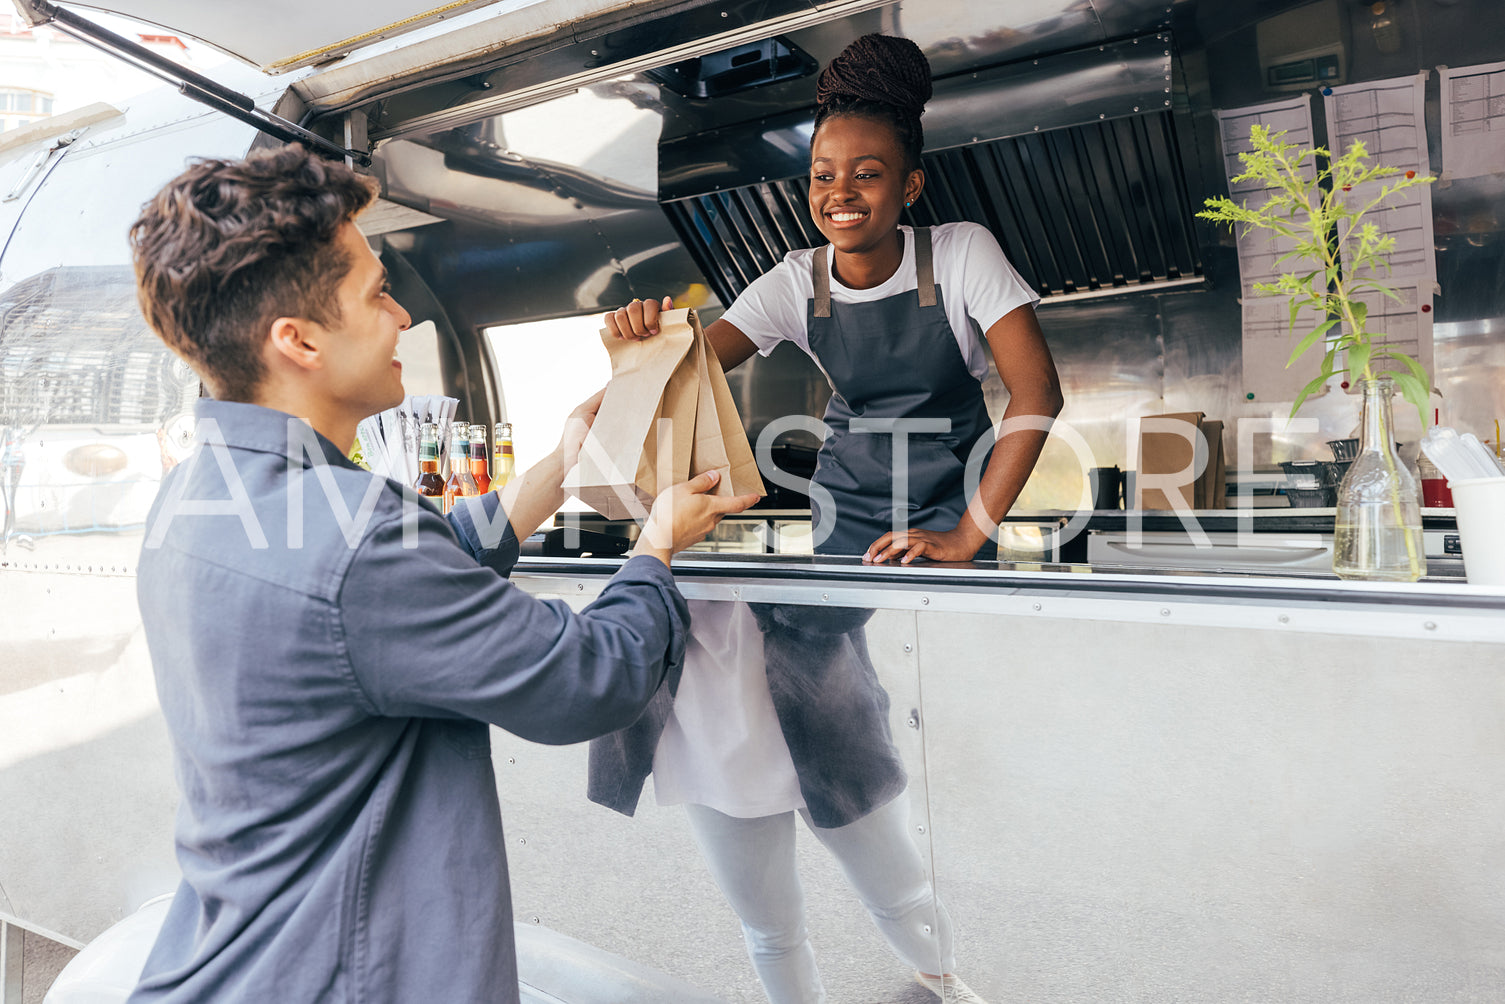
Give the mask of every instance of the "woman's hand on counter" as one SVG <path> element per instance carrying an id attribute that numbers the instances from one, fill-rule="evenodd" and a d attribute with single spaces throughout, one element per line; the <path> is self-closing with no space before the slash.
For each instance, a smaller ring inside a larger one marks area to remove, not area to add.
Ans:
<path id="1" fill-rule="evenodd" d="M 967 524 L 949 531 L 937 531 L 913 529 L 900 534 L 892 532 L 886 533 L 871 545 L 863 557 L 864 562 L 886 563 L 898 558 L 900 564 L 907 564 L 920 557 L 937 562 L 962 562 L 971 561 L 986 541 L 986 535 Z"/>
<path id="2" fill-rule="evenodd" d="M 631 303 L 604 316 L 605 328 L 616 337 L 632 340 L 641 340 L 659 333 L 658 318 L 660 313 L 673 309 L 672 297 L 665 296 L 662 301 L 634 299 Z"/>

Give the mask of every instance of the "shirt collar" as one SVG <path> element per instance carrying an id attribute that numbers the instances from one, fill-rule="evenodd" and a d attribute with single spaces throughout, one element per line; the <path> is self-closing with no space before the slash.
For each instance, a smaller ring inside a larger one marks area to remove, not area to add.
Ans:
<path id="1" fill-rule="evenodd" d="M 307 421 L 284 412 L 253 404 L 201 398 L 195 404 L 195 414 L 200 423 L 208 419 L 216 422 L 227 446 L 285 457 L 296 456 L 306 466 L 319 462 L 334 466 L 359 469 L 334 443 L 312 428 Z M 315 443 L 320 455 L 313 455 Z"/>

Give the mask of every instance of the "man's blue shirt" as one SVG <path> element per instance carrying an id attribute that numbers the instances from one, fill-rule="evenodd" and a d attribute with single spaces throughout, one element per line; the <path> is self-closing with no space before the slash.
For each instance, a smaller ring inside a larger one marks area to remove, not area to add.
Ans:
<path id="1" fill-rule="evenodd" d="M 138 596 L 182 795 L 175 837 L 183 880 L 131 1002 L 245 1001 L 510 1002 L 518 998 L 508 874 L 486 722 L 538 743 L 573 743 L 622 728 L 636 719 L 682 654 L 689 613 L 666 567 L 651 557 L 631 558 L 585 611 L 535 599 L 505 580 L 519 549 L 495 493 L 443 517 L 399 485 L 361 470 L 303 422 L 255 405 L 200 401 L 199 447 L 166 478 L 150 517 L 138 577 Z"/>

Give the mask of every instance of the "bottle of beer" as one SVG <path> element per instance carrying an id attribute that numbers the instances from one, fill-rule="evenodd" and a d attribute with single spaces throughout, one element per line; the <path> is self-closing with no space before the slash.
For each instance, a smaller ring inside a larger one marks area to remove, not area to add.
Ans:
<path id="1" fill-rule="evenodd" d="M 469 460 L 468 426 L 462 422 L 454 422 L 451 427 L 449 462 L 450 471 L 448 480 L 443 484 L 442 511 L 448 513 L 452 508 L 456 497 L 471 496 L 477 494 L 474 480 L 470 473 Z"/>
<path id="2" fill-rule="evenodd" d="M 469 454 L 469 469 L 476 485 L 477 495 L 490 491 L 491 479 L 488 473 L 488 465 L 486 443 L 487 427 L 483 424 L 470 425 Z"/>
<path id="3" fill-rule="evenodd" d="M 439 472 L 438 430 L 435 423 L 424 423 L 422 427 L 419 457 L 420 473 L 415 483 L 415 489 L 423 496 L 442 499 L 444 492 L 444 482 Z"/>
<path id="4" fill-rule="evenodd" d="M 511 423 L 503 423 L 496 427 L 491 485 L 492 489 L 499 489 L 511 480 L 515 475 L 515 461 L 513 453 L 512 428 Z"/>

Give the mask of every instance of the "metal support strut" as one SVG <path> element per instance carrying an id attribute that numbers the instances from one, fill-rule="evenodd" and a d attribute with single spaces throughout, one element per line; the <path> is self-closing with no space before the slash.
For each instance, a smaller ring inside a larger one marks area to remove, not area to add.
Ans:
<path id="1" fill-rule="evenodd" d="M 371 164 L 371 154 L 340 146 L 296 124 L 257 107 L 252 99 L 122 36 L 46 0 L 29 0 L 27 6 L 57 28 L 84 43 L 107 52 L 162 80 L 176 85 L 180 93 L 288 143 L 301 143 L 324 156 L 341 160 L 349 159 L 363 166 Z"/>

